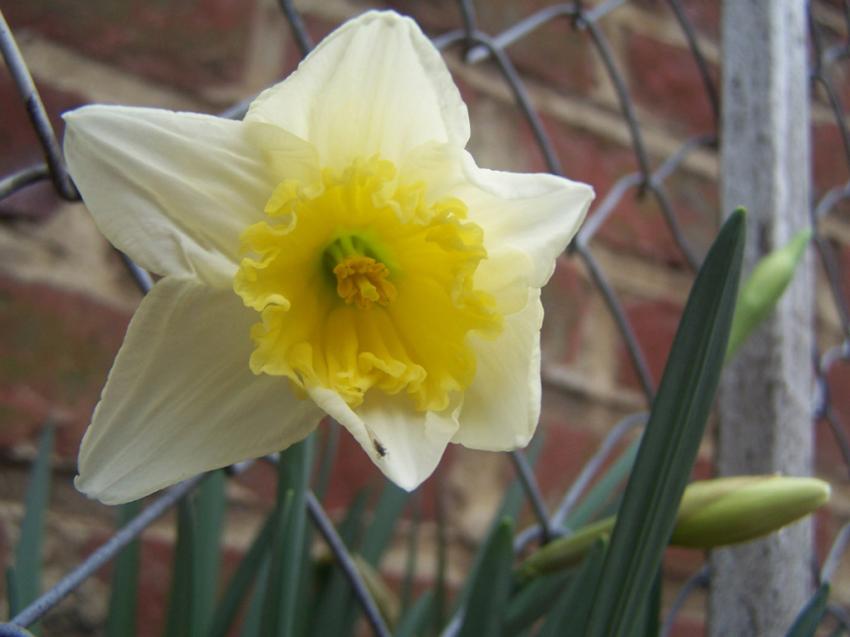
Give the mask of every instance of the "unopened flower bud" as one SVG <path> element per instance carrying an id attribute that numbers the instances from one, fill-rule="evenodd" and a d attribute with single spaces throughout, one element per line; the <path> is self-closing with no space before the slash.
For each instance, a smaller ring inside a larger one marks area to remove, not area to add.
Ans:
<path id="1" fill-rule="evenodd" d="M 737 302 L 726 353 L 727 359 L 731 357 L 737 349 L 760 323 L 766 318 L 778 301 L 793 278 L 796 267 L 804 254 L 812 235 L 812 230 L 806 229 L 795 235 L 788 244 L 772 252 L 761 259 L 741 288 Z"/>
<path id="2" fill-rule="evenodd" d="M 748 541 L 773 532 L 811 513 L 829 500 L 830 484 L 816 478 L 788 477 L 777 475 L 757 475 L 719 478 L 691 483 L 684 492 L 670 544 L 687 548 L 706 549 Z M 607 539 L 611 534 L 617 518 L 610 516 L 580 529 L 571 535 L 554 540 L 530 555 L 520 566 L 519 577 L 526 579 L 569 568 L 578 564 L 597 539 Z"/>
<path id="3" fill-rule="evenodd" d="M 671 541 L 672 545 L 705 549 L 748 541 L 775 531 L 811 513 L 829 500 L 830 484 L 816 478 L 788 477 L 777 475 L 762 475 L 721 478 L 691 483 L 684 493 Z"/>

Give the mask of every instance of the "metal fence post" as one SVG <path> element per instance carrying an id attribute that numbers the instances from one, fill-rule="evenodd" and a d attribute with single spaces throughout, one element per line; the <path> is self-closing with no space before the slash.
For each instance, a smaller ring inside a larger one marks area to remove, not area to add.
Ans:
<path id="1" fill-rule="evenodd" d="M 806 60 L 806 8 L 804 0 L 755 0 L 751 1 L 725 0 L 723 6 L 722 206 L 727 215 L 735 206 L 744 205 L 749 211 L 745 267 L 748 272 L 760 256 L 786 243 L 797 231 L 809 225 L 810 188 L 809 96 Z M 812 420 L 813 404 L 812 336 L 813 274 L 810 258 L 806 260 L 773 315 L 739 352 L 726 371 L 720 394 L 716 465 L 720 475 L 780 472 L 793 475 L 809 475 L 812 467 Z M 709 632 L 712 637 L 727 635 L 768 637 L 785 633 L 811 591 L 812 528 L 807 520 L 761 541 L 712 553 L 712 582 L 709 600 Z"/>

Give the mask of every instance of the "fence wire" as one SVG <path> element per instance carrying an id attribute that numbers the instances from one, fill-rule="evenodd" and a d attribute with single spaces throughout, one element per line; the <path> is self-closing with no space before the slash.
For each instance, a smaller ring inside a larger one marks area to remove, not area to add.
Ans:
<path id="1" fill-rule="evenodd" d="M 676 151 L 658 163 L 651 160 L 628 85 L 604 29 L 606 18 L 626 4 L 626 0 L 604 0 L 588 7 L 580 0 L 551 5 L 530 14 L 499 33 L 488 34 L 480 28 L 471 0 L 457 0 L 459 27 L 437 35 L 432 41 L 441 50 L 459 49 L 465 65 L 492 63 L 507 86 L 551 174 L 564 175 L 554 145 L 508 51 L 510 46 L 530 36 L 540 27 L 556 21 L 567 21 L 572 27 L 570 38 L 585 32 L 614 91 L 634 156 L 636 170 L 619 178 L 597 201 L 588 219 L 568 248 L 568 256 L 581 262 L 615 322 L 648 407 L 652 402 L 655 389 L 645 356 L 617 293 L 592 248 L 593 237 L 616 215 L 629 195 L 654 202 L 689 269 L 696 271 L 701 260 L 687 240 L 665 183 L 680 170 L 690 155 L 701 149 L 716 152 L 718 144 L 719 104 L 718 91 L 692 25 L 679 0 L 665 0 L 689 49 L 712 115 L 710 129 L 686 139 Z M 827 422 L 850 474 L 850 440 L 831 399 L 828 382 L 831 370 L 850 361 L 850 313 L 834 245 L 823 231 L 824 220 L 834 214 L 850 197 L 850 180 L 817 194 L 811 206 L 811 221 L 814 243 L 840 324 L 842 342 L 822 352 L 813 352 L 817 381 L 813 421 Z M 0 11 L 0 49 L 45 159 L 0 178 L 0 200 L 49 179 L 57 195 L 68 202 L 81 199 L 63 162 L 61 150 L 36 87 L 4 16 Z M 0 635 L 22 635 L 18 628 L 32 625 L 158 518 L 199 485 L 201 476 L 171 488 L 46 593 L 0 628 Z M 646 423 L 645 412 L 630 415 L 615 426 L 554 512 L 548 512 L 535 477 L 521 451 L 511 453 L 518 477 L 531 503 L 538 525 L 519 534 L 514 545 L 519 553 L 531 541 L 542 541 L 570 531 L 561 525 L 623 436 Z M 826 29 L 809 6 L 811 48 L 810 75 L 814 95 L 823 95 L 842 137 L 846 163 L 850 170 L 850 133 L 836 78 L 850 73 L 850 0 L 843 1 L 843 33 Z M 321 503 L 311 493 L 306 502 L 310 516 L 344 571 L 374 634 L 389 634 Z M 314 46 L 302 16 L 290 0 L 278 2 L 302 56 Z M 664 630 L 668 631 L 691 591 L 707 586 L 711 574 L 703 567 L 685 584 L 665 621 Z M 123 261 L 142 293 L 153 284 L 148 274 L 122 254 Z M 840 533 L 823 575 L 829 577 L 846 546 L 849 532 Z M 250 98 L 222 113 L 224 117 L 241 118 L 247 109 Z M 250 462 L 230 467 L 229 475 L 239 474 Z M 830 606 L 833 617 L 846 617 L 844 610 Z"/>

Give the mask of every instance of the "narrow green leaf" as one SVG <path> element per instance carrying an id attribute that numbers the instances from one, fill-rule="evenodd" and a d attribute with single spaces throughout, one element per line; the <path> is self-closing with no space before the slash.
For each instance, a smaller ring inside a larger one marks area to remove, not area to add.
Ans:
<path id="1" fill-rule="evenodd" d="M 267 554 L 262 560 L 257 577 L 257 584 L 253 592 L 248 606 L 240 635 L 243 637 L 267 637 L 260 632 L 263 618 L 263 611 L 264 601 L 267 596 L 268 583 L 270 567 L 270 559 Z M 275 508 L 270 517 L 274 520 L 280 515 Z M 275 521 L 272 525 L 274 528 Z"/>
<path id="2" fill-rule="evenodd" d="M 429 590 L 422 594 L 402 617 L 395 633 L 395 637 L 419 637 L 428 626 L 429 615 L 429 611 L 434 599 L 433 591 Z"/>
<path id="3" fill-rule="evenodd" d="M 372 566 L 378 567 L 383 553 L 391 541 L 396 524 L 409 499 L 411 494 L 386 480 L 384 487 L 375 509 L 373 519 L 365 536 L 363 545 L 360 554 Z"/>
<path id="4" fill-rule="evenodd" d="M 482 636 L 497 637 L 502 634 L 504 613 L 512 584 L 513 538 L 513 521 L 505 517 L 494 530 L 485 544 L 484 557 L 473 579 L 458 637 L 478 637 Z"/>
<path id="5" fill-rule="evenodd" d="M 595 593 L 601 573 L 605 554 L 606 542 L 600 539 L 594 545 L 585 558 L 578 572 L 545 620 L 537 637 L 584 637 L 586 632 Z"/>
<path id="6" fill-rule="evenodd" d="M 284 551 L 281 557 L 283 564 L 283 586 L 280 613 L 280 629 L 278 634 L 287 637 L 294 635 L 299 601 L 302 568 L 309 557 L 309 546 L 305 548 L 305 542 L 307 522 L 306 496 L 311 476 L 315 449 L 315 436 L 309 436 L 305 440 L 289 449 L 280 456 L 290 464 L 287 480 L 293 490 L 292 510 L 288 520 L 285 538 Z"/>
<path id="7" fill-rule="evenodd" d="M 805 229 L 794 236 L 787 245 L 772 252 L 761 259 L 741 287 L 733 320 L 726 352 L 727 360 L 732 357 L 739 347 L 749 336 L 771 313 L 792 280 L 797 267 L 805 253 L 812 236 L 812 229 Z"/>
<path id="8" fill-rule="evenodd" d="M 270 564 L 266 587 L 266 595 L 264 599 L 262 615 L 261 634 L 265 637 L 273 637 L 282 634 L 288 619 L 282 616 L 282 607 L 285 594 L 285 566 L 283 562 L 288 532 L 294 510 L 294 504 L 295 493 L 293 489 L 287 489 L 275 510 L 275 522 L 270 555 Z"/>
<path id="9" fill-rule="evenodd" d="M 603 574 L 591 617 L 590 634 L 596 637 L 625 635 L 649 593 L 647 582 L 652 581 L 673 528 L 679 503 L 691 471 L 720 376 L 736 297 L 744 241 L 745 219 L 743 211 L 735 211 L 723 226 L 697 276 L 677 332 L 632 474 L 626 488 L 605 562 Z"/>
<path id="10" fill-rule="evenodd" d="M 290 447 L 280 454 L 278 465 L 278 519 L 271 550 L 271 562 L 267 595 L 264 607 L 262 634 L 272 637 L 278 635 L 289 637 L 294 634 L 300 578 L 300 571 L 303 560 L 302 552 L 306 521 L 306 505 L 305 501 L 312 465 L 314 438 L 309 437 L 303 441 Z"/>
<path id="11" fill-rule="evenodd" d="M 523 586 L 512 597 L 506 610 L 504 631 L 506 635 L 514 635 L 530 626 L 548 612 L 556 602 L 574 577 L 574 573 L 557 573 L 552 575 L 542 576 Z"/>
<path id="12" fill-rule="evenodd" d="M 830 593 L 830 582 L 824 582 L 806 604 L 787 633 L 787 637 L 814 637 L 818 627 L 824 615 Z"/>
<path id="13" fill-rule="evenodd" d="M 661 608 L 662 576 L 660 567 L 652 583 L 652 585 L 650 593 L 641 609 L 632 631 L 633 637 L 656 637 L 660 634 L 661 624 L 660 620 Z"/>
<path id="14" fill-rule="evenodd" d="M 214 615 L 209 625 L 208 637 L 225 637 L 234 621 L 244 598 L 255 579 L 264 560 L 269 554 L 268 548 L 271 542 L 273 534 L 276 514 L 273 510 L 269 515 L 228 582 L 216 606 Z"/>
<path id="15" fill-rule="evenodd" d="M 164 633 L 166 637 L 189 637 L 192 633 L 192 623 L 194 616 L 192 608 L 192 603 L 194 599 L 194 573 L 193 562 L 194 532 L 195 528 L 193 507 L 191 498 L 185 498 L 179 502 L 177 510 L 178 514 L 177 537 L 174 553 L 171 588 L 169 598 L 169 605 Z"/>
<path id="16" fill-rule="evenodd" d="M 110 637 L 133 637 L 136 633 L 136 622 L 141 544 L 137 538 L 123 549 L 115 561 L 111 579 L 112 583 L 106 629 L 106 634 Z M 141 512 L 142 500 L 136 500 L 123 505 L 118 510 L 119 517 L 118 525 L 119 529 Z"/>
<path id="17" fill-rule="evenodd" d="M 193 562 L 194 573 L 192 633 L 194 637 L 200 637 L 207 633 L 213 613 L 220 572 L 221 539 L 226 502 L 226 477 L 223 470 L 217 470 L 210 473 L 204 480 L 194 495 L 195 501 L 194 557 Z"/>
<path id="18" fill-rule="evenodd" d="M 20 530 L 20 536 L 15 550 L 14 569 L 14 578 L 17 589 L 14 596 L 20 610 L 36 599 L 40 593 L 43 556 L 44 523 L 49 500 L 50 484 L 50 458 L 53 448 L 55 426 L 49 422 L 45 426 L 40 438 L 36 457 L 30 472 L 28 485 L 26 490 L 24 514 Z"/>
<path id="19" fill-rule="evenodd" d="M 7 594 L 7 599 L 9 610 L 9 618 L 11 618 L 18 614 L 23 609 L 17 597 L 18 593 L 18 585 L 13 566 L 8 566 L 5 571 L 5 578 Z"/>

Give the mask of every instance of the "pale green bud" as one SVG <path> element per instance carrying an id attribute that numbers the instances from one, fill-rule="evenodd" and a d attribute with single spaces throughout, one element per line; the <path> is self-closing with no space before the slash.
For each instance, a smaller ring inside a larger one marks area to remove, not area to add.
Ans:
<path id="1" fill-rule="evenodd" d="M 793 278 L 796 267 L 804 254 L 812 235 L 812 230 L 806 229 L 795 235 L 788 244 L 763 257 L 755 267 L 749 277 L 741 286 L 734 315 L 726 353 L 727 361 L 752 332 L 770 313 Z"/>
<path id="2" fill-rule="evenodd" d="M 828 501 L 830 494 L 830 484 L 815 478 L 785 477 L 777 475 L 727 477 L 691 483 L 684 492 L 670 544 L 689 548 L 706 549 L 748 541 L 775 531 L 813 512 Z M 611 516 L 584 527 L 570 535 L 550 542 L 528 557 L 519 567 L 519 577 L 526 579 L 569 568 L 578 564 L 597 539 L 609 539 L 615 524 L 615 517 Z"/>
<path id="3" fill-rule="evenodd" d="M 688 486 L 683 496 L 670 544 L 679 546 L 704 549 L 748 541 L 775 531 L 813 512 L 828 501 L 830 494 L 830 484 L 816 478 L 788 477 L 777 475 L 739 476 L 696 482 Z"/>
<path id="4" fill-rule="evenodd" d="M 570 535 L 552 541 L 533 553 L 520 565 L 519 574 L 520 578 L 529 579 L 547 573 L 567 569 L 579 563 L 598 539 L 608 539 L 614 526 L 616 517 L 610 516 L 582 528 Z"/>

